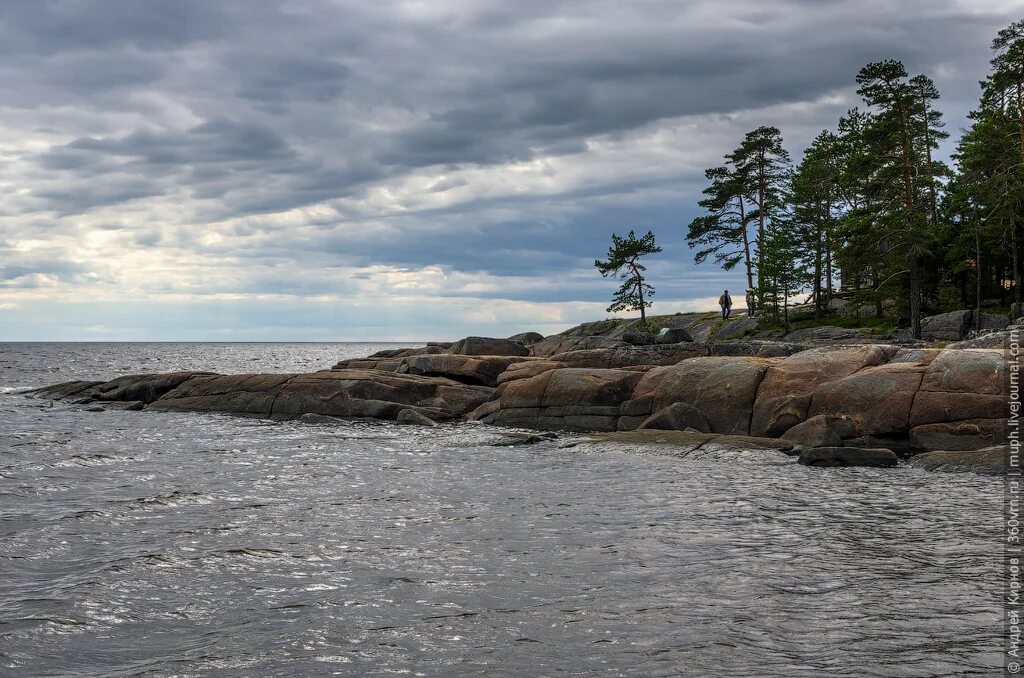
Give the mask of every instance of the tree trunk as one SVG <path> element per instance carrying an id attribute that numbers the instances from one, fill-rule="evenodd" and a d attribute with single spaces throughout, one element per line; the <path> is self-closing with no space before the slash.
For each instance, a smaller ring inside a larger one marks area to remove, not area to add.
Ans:
<path id="1" fill-rule="evenodd" d="M 910 309 L 912 336 L 916 339 L 921 339 L 921 297 L 920 280 L 918 266 L 918 260 L 916 254 L 911 250 L 908 254 L 907 260 L 909 277 L 910 297 Z"/>
<path id="2" fill-rule="evenodd" d="M 1013 223 L 1011 227 L 1012 272 L 1012 278 L 1014 286 L 1013 298 L 1016 303 L 1021 303 L 1022 299 L 1022 288 L 1020 270 L 1019 252 L 1018 231 L 1017 223 Z"/>
<path id="3" fill-rule="evenodd" d="M 976 293 L 974 318 L 975 324 L 975 331 L 980 330 L 981 312 L 981 301 L 982 295 L 981 291 L 982 281 L 981 264 L 980 223 L 976 222 L 974 230 L 976 253 Z"/>
<path id="4" fill-rule="evenodd" d="M 762 260 L 764 255 L 765 241 L 765 195 L 766 191 L 765 178 L 765 159 L 762 151 L 758 157 L 758 246 L 759 250 L 758 265 L 758 284 L 761 285 L 762 279 Z"/>
<path id="5" fill-rule="evenodd" d="M 745 210 L 742 196 L 740 196 L 739 203 L 740 220 L 743 237 L 744 253 L 746 273 L 748 285 L 746 289 L 754 289 L 752 267 L 752 262 L 750 248 L 749 236 L 745 219 Z"/>

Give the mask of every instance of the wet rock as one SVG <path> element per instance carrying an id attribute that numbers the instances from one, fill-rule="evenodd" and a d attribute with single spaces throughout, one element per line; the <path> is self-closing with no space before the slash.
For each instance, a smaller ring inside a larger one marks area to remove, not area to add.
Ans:
<path id="1" fill-rule="evenodd" d="M 803 465 L 810 466 L 833 467 L 889 467 L 894 466 L 899 462 L 895 453 L 889 449 L 877 448 L 826 447 L 802 450 L 797 461 Z"/>
<path id="2" fill-rule="evenodd" d="M 103 412 L 106 411 L 106 408 L 99 406 L 93 406 L 89 407 L 83 408 L 83 411 L 93 413 Z"/>
<path id="3" fill-rule="evenodd" d="M 338 425 L 347 423 L 346 419 L 325 415 L 308 413 L 300 416 L 297 420 L 305 424 L 316 425 Z"/>
<path id="4" fill-rule="evenodd" d="M 145 403 L 151 403 L 157 400 L 165 394 L 191 379 L 201 376 L 220 376 L 210 372 L 178 372 L 174 373 L 134 375 L 117 378 L 97 388 L 93 397 L 98 400 L 107 401 L 141 401 Z"/>
<path id="5" fill-rule="evenodd" d="M 411 408 L 407 408 L 400 411 L 396 419 L 396 423 L 404 425 L 413 425 L 433 427 L 437 426 L 438 423 L 416 410 Z"/>
<path id="6" fill-rule="evenodd" d="M 678 447 L 681 454 L 686 454 L 706 446 L 713 445 L 744 450 L 761 450 L 788 453 L 794 448 L 790 443 L 776 439 L 737 435 L 725 435 L 687 431 L 648 429 L 632 431 L 621 431 L 593 434 L 587 437 L 590 442 L 604 442 L 620 444 L 658 445 Z"/>
<path id="7" fill-rule="evenodd" d="M 829 419 L 821 414 L 798 424 L 784 433 L 781 438 L 796 445 L 812 448 L 823 447 L 839 447 L 842 443 L 842 439 L 839 433 L 832 426 Z"/>
<path id="8" fill-rule="evenodd" d="M 987 475 L 1004 475 L 1008 473 L 1009 465 L 1008 461 L 1010 453 L 1008 445 L 999 445 L 972 451 L 932 451 L 916 455 L 908 461 L 908 465 L 930 471 L 953 472 L 971 472 Z"/>
<path id="9" fill-rule="evenodd" d="M 554 440 L 557 436 L 551 433 L 526 433 L 510 432 L 501 439 L 492 443 L 488 444 L 493 447 L 501 447 L 527 445 Z"/>
<path id="10" fill-rule="evenodd" d="M 84 397 L 92 393 L 94 387 L 104 384 L 102 381 L 94 381 L 78 380 L 45 387 L 31 391 L 26 394 L 30 397 L 45 397 L 57 399 L 67 399 L 75 396 Z"/>
<path id="11" fill-rule="evenodd" d="M 145 403 L 142 401 L 125 401 L 121 402 L 105 402 L 106 409 L 128 411 L 140 411 L 144 409 Z"/>

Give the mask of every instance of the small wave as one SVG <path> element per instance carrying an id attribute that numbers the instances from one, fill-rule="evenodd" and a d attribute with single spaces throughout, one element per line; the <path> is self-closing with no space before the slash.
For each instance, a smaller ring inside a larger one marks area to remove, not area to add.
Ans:
<path id="1" fill-rule="evenodd" d="M 50 465 L 55 468 L 100 466 L 134 460 L 130 457 L 124 456 L 98 454 L 92 455 L 74 455 L 66 459 L 61 460 Z"/>
<path id="2" fill-rule="evenodd" d="M 148 510 L 154 507 L 179 507 L 189 505 L 199 505 L 210 504 L 213 500 L 207 495 L 200 493 L 175 491 L 169 494 L 150 497 L 144 497 L 118 502 L 133 510 Z"/>
<path id="3" fill-rule="evenodd" d="M 0 386 L 0 395 L 13 395 L 30 392 L 36 389 L 36 387 L 26 386 Z"/>

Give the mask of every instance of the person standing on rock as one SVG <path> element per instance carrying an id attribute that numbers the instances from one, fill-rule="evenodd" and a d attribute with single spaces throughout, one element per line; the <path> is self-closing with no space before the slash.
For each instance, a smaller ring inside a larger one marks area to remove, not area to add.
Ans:
<path id="1" fill-rule="evenodd" d="M 722 310 L 722 316 L 723 320 L 729 319 L 731 313 L 732 301 L 728 289 L 725 289 L 719 300 L 719 304 Z"/>
<path id="2" fill-rule="evenodd" d="M 747 313 L 747 317 L 753 317 L 754 313 L 755 300 L 754 293 L 754 289 L 747 289 L 746 292 L 745 298 Z"/>

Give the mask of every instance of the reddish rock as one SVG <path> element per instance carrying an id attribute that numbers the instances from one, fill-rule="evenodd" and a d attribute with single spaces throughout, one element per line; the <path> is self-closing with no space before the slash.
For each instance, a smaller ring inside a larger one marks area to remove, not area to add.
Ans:
<path id="1" fill-rule="evenodd" d="M 757 389 L 772 360 L 736 357 L 697 357 L 672 366 L 655 368 L 645 374 L 633 394 L 634 399 L 650 398 L 654 412 L 676 403 L 685 403 L 692 406 L 703 415 L 713 433 L 736 434 L 748 434 L 751 414 Z"/>
<path id="2" fill-rule="evenodd" d="M 886 353 L 881 346 L 866 345 L 853 347 L 831 348 L 818 348 L 795 354 L 771 366 L 759 387 L 751 421 L 751 435 L 778 436 L 805 419 L 814 393 L 821 385 L 839 380 L 867 367 L 881 365 L 888 359 Z"/>
<path id="3" fill-rule="evenodd" d="M 550 370 L 567 367 L 566 363 L 548 360 L 536 359 L 510 364 L 507 369 L 497 377 L 496 382 L 499 386 L 504 383 L 521 379 L 529 378 Z"/>
<path id="4" fill-rule="evenodd" d="M 930 364 L 922 382 L 921 391 L 927 391 L 1002 395 L 1006 393 L 1008 363 L 1003 351 L 990 349 L 943 350 Z"/>
<path id="5" fill-rule="evenodd" d="M 846 417 L 852 421 L 858 435 L 896 434 L 905 433 L 909 430 L 910 412 L 926 368 L 911 364 L 895 363 L 869 367 L 843 378 L 823 384 L 815 391 L 807 416 L 825 415 L 834 418 Z"/>
<path id="6" fill-rule="evenodd" d="M 962 421 L 937 423 L 916 426 L 910 430 L 910 443 L 913 448 L 932 450 L 974 450 L 986 448 L 1005 442 L 1008 422 L 1004 419 L 974 419 Z"/>

